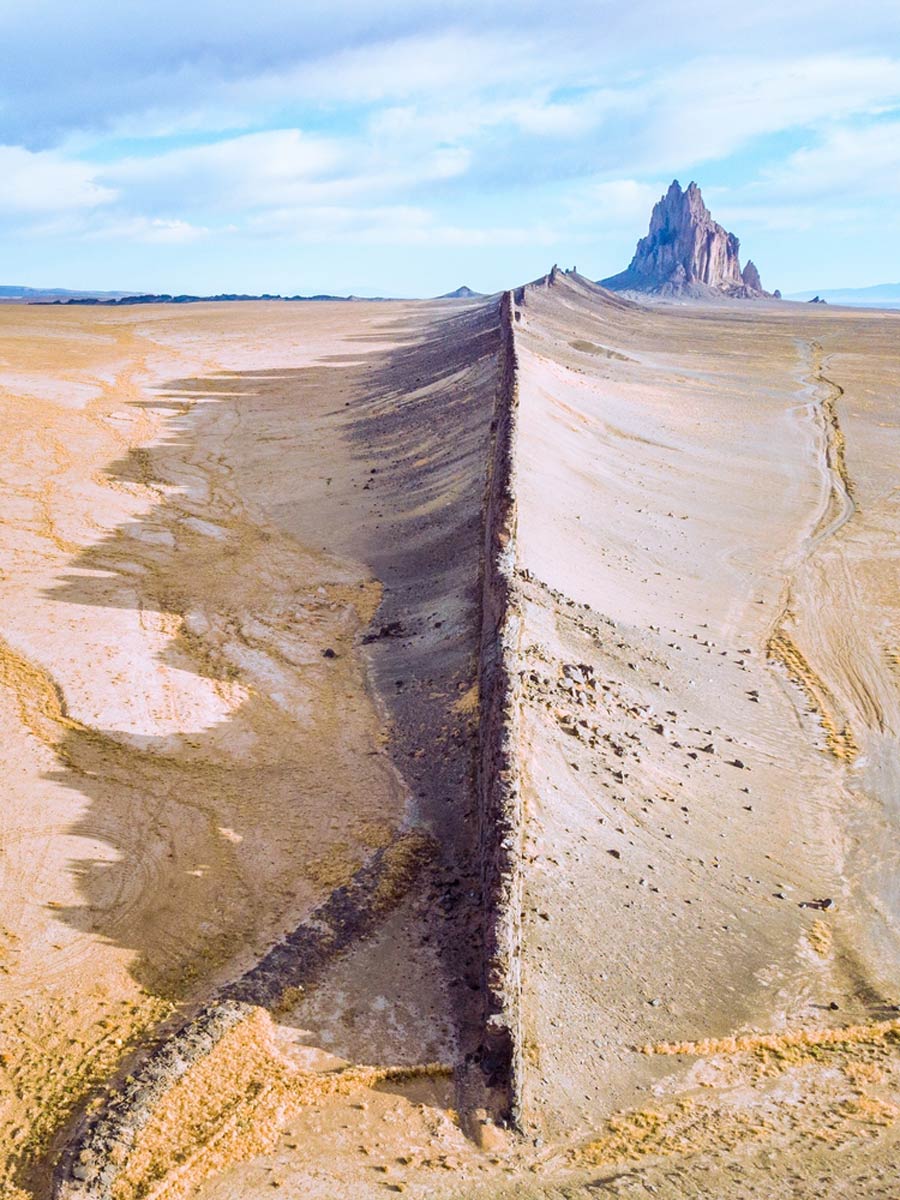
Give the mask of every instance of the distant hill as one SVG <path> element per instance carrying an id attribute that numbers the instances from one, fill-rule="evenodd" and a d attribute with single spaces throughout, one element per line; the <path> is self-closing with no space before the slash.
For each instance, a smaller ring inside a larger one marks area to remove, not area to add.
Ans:
<path id="1" fill-rule="evenodd" d="M 313 302 L 326 301 L 337 302 L 382 301 L 382 297 L 339 296 L 327 294 L 283 296 L 279 294 L 241 294 L 233 293 L 210 295 L 176 294 L 128 294 L 107 298 L 102 295 L 69 295 L 59 298 L 50 293 L 42 293 L 40 297 L 29 298 L 29 302 L 39 304 L 90 306 L 129 306 L 155 304 L 182 304 L 260 301 L 287 302 Z"/>
<path id="2" fill-rule="evenodd" d="M 277 301 L 288 302 L 311 301 L 351 302 L 384 300 L 385 297 L 359 297 L 354 295 L 342 296 L 330 294 L 299 295 L 224 293 L 212 295 L 156 293 L 143 293 L 128 291 L 97 291 L 60 288 L 38 288 L 15 285 L 0 285 L 0 300 L 20 301 L 24 303 L 93 306 L 129 306 L 151 304 L 186 304 L 206 302 Z M 435 298 L 467 300 L 483 298 L 485 294 L 464 285 L 453 291 Z"/>
<path id="3" fill-rule="evenodd" d="M 124 306 L 146 304 L 181 304 L 207 302 L 266 301 L 331 301 L 350 302 L 362 300 L 383 300 L 383 297 L 338 296 L 329 294 L 301 295 L 223 293 L 214 295 L 174 294 L 155 294 L 118 291 L 97 291 L 56 288 L 36 288 L 14 285 L 0 285 L 0 300 L 21 301 L 34 304 L 43 304 L 97 306 Z"/>
<path id="4" fill-rule="evenodd" d="M 44 298 L 76 299 L 93 298 L 102 298 L 117 299 L 133 294 L 121 290 L 101 291 L 93 291 L 86 289 L 78 290 L 59 288 L 37 288 L 15 285 L 0 285 L 0 299 L 18 299 L 32 301 Z"/>
<path id="5" fill-rule="evenodd" d="M 900 283 L 884 284 L 860 288 L 826 289 L 794 293 L 788 296 L 789 300 L 808 301 L 817 296 L 831 304 L 852 306 L 900 308 Z"/>
<path id="6" fill-rule="evenodd" d="M 465 285 L 458 288 L 454 291 L 438 296 L 437 299 L 473 299 L 483 297 L 484 293 L 477 292 Z"/>

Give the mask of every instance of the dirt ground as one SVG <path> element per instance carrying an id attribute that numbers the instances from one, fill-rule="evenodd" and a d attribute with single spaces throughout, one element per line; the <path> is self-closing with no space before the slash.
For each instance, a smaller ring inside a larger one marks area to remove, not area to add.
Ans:
<path id="1" fill-rule="evenodd" d="M 526 791 L 523 982 L 526 1114 L 531 1128 L 549 1142 L 592 1130 L 611 1107 L 639 1111 L 655 1103 L 725 1104 L 718 1081 L 702 1093 L 690 1075 L 672 1074 L 672 1057 L 636 1048 L 721 1039 L 740 1031 L 785 1035 L 815 1027 L 877 1024 L 897 1017 L 898 916 L 896 818 L 900 684 L 893 645 L 898 624 L 896 525 L 898 492 L 892 467 L 899 455 L 897 320 L 885 314 L 813 313 L 795 306 L 604 308 L 577 280 L 526 290 L 517 327 L 520 363 L 519 461 L 516 482 L 524 621 L 522 757 Z M 791 1079 L 792 1139 L 819 1136 L 823 1095 L 841 1112 L 846 1084 L 830 1051 L 828 1069 Z M 728 1106 L 744 1086 L 740 1108 L 777 1146 L 788 1134 L 768 1127 L 770 1098 L 752 1090 L 754 1061 L 744 1071 L 727 1062 Z M 886 1141 L 896 1113 L 896 1057 L 872 1095 Z M 695 1154 L 716 1146 L 718 1113 L 707 1136 L 692 1134 Z M 659 1148 L 660 1137 L 632 1133 L 645 1153 Z"/>
<path id="2" fill-rule="evenodd" d="M 514 458 L 523 877 L 521 954 L 522 1130 L 493 1124 L 477 1088 L 481 971 L 476 773 L 484 495 L 497 387 L 500 301 L 153 306 L 119 309 L 0 306 L 0 589 L 0 744 L 5 785 L 0 827 L 0 1191 L 22 1200 L 54 1195 L 53 1164 L 83 1120 L 156 1043 L 295 932 L 322 929 L 321 914 L 380 852 L 399 867 L 379 877 L 359 936 L 349 924 L 311 981 L 263 1001 L 156 1102 L 102 1191 L 70 1194 L 225 1200 L 283 1193 L 313 1197 L 698 1196 L 893 1197 L 900 1110 L 897 841 L 900 710 L 898 316 L 786 304 L 632 306 L 560 274 L 517 293 L 518 414 Z"/>

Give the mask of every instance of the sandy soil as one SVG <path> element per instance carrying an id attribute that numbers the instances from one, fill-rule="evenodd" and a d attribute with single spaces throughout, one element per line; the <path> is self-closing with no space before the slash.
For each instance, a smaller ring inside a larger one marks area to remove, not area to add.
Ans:
<path id="1" fill-rule="evenodd" d="M 6 786 L 0 821 L 0 1180 L 10 1195 L 49 1197 L 53 1162 L 100 1088 L 140 1062 L 156 1032 L 174 1028 L 343 890 L 373 856 L 416 830 L 416 861 L 373 894 L 376 929 L 347 937 L 307 984 L 266 999 L 155 1106 L 104 1195 L 232 1199 L 262 1195 L 476 1197 L 581 1195 L 768 1196 L 890 1196 L 900 1114 L 896 976 L 900 907 L 896 855 L 900 657 L 897 590 L 898 318 L 890 314 L 761 304 L 637 308 L 558 275 L 517 295 L 518 415 L 515 451 L 524 879 L 522 913 L 523 1133 L 506 1132 L 486 1118 L 473 1059 L 481 1037 L 476 787 L 482 512 L 498 371 L 499 303 L 215 305 L 108 310 L 0 306 L 0 390 L 6 435 L 0 463 L 0 737 Z"/>
<path id="2" fill-rule="evenodd" d="M 897 622 L 897 556 L 885 532 L 897 522 L 897 485 L 889 466 L 898 456 L 896 321 L 884 315 L 814 314 L 788 306 L 633 310 L 597 301 L 573 280 L 525 292 L 517 334 L 521 364 L 518 479 L 520 568 L 523 572 L 525 699 L 522 748 L 526 785 L 523 1005 L 526 1046 L 525 1106 L 532 1126 L 550 1140 L 593 1127 L 599 1110 L 643 1105 L 648 1093 L 672 1091 L 671 1062 L 633 1052 L 645 1043 L 694 1042 L 746 1030 L 780 1031 L 887 1019 L 895 1013 L 899 942 L 896 879 L 898 679 L 892 648 Z"/>
<path id="3" fill-rule="evenodd" d="M 402 307 L 318 305 L 101 312 L 4 308 L 0 350 L 4 365 L 2 716 L 6 799 L 1 817 L 4 1067 L 2 1121 L 9 1183 L 45 1186 L 45 1151 L 67 1116 L 137 1040 L 177 1006 L 189 1006 L 253 963 L 409 820 L 425 823 L 466 784 L 469 760 L 457 752 L 474 666 L 471 620 L 479 521 L 481 455 L 435 461 L 436 430 L 410 440 L 391 412 L 389 363 L 413 330 L 421 337 L 436 313 Z M 390 991 L 328 1009 L 324 1046 L 426 1060 L 446 1056 L 459 1022 L 443 989 L 460 984 L 460 953 L 448 982 L 431 939 L 398 950 L 405 968 Z M 415 725 L 429 727 L 428 750 L 449 740 L 445 765 L 414 793 L 422 770 L 398 770 L 392 759 L 420 754 Z M 441 359 L 466 404 L 479 387 L 479 355 L 463 336 L 459 363 Z M 440 826 L 450 861 L 465 838 L 463 805 Z M 377 640 L 380 627 L 392 624 L 393 591 L 406 587 L 403 636 Z M 417 719 L 392 741 L 393 709 L 418 706 Z M 384 517 L 385 493 L 402 486 L 399 508 Z M 359 637 L 381 605 L 371 648 Z M 430 887 L 448 886 L 437 863 Z M 394 469 L 386 489 L 377 475 L 388 466 Z M 372 683 L 386 673 L 384 699 Z"/>

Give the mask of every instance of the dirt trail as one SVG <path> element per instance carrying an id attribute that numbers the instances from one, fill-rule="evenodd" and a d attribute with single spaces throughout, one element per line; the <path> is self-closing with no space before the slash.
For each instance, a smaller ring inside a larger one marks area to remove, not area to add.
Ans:
<path id="1" fill-rule="evenodd" d="M 839 367 L 830 364 L 822 342 L 813 339 L 806 345 L 806 381 L 813 390 L 812 413 L 820 430 L 818 450 L 824 495 L 810 534 L 804 541 L 785 588 L 787 598 L 768 642 L 769 656 L 780 663 L 805 696 L 807 710 L 815 714 L 824 733 L 826 748 L 846 766 L 838 786 L 845 797 L 848 819 L 847 861 L 856 860 L 855 874 L 869 875 L 874 847 L 865 845 L 872 833 L 860 835 L 855 831 L 874 817 L 877 824 L 894 819 L 898 739 L 898 696 L 877 605 L 871 592 L 873 558 L 878 555 L 880 516 L 875 517 L 875 530 L 857 503 L 858 488 L 847 465 L 848 443 L 838 405 L 847 412 L 845 388 L 833 378 Z M 884 936 L 875 928 L 898 912 L 895 887 L 885 885 L 882 855 L 874 854 L 881 880 L 878 899 L 864 886 L 875 912 L 861 934 L 867 942 Z M 879 962 L 872 978 L 858 972 L 859 987 L 877 997 L 889 983 L 892 968 Z M 854 814 L 868 810 L 868 815 L 858 820 Z"/>
<path id="2" fill-rule="evenodd" d="M 856 514 L 852 482 L 846 464 L 846 444 L 836 406 L 844 391 L 824 374 L 825 360 L 821 343 L 811 342 L 803 345 L 805 385 L 814 395 L 807 408 L 819 433 L 815 450 L 820 462 L 823 496 L 809 534 L 803 540 L 793 574 L 784 585 L 785 598 L 766 644 L 767 657 L 779 664 L 804 695 L 809 710 L 816 714 L 821 724 L 828 750 L 838 759 L 851 762 L 858 756 L 859 748 L 847 719 L 827 684 L 811 665 L 788 631 L 797 623 L 792 607 L 792 596 L 797 587 L 797 579 L 808 569 L 819 547 L 840 532 Z"/>
<path id="3" fill-rule="evenodd" d="M 846 464 L 846 440 L 841 426 L 837 405 L 844 395 L 843 388 L 825 375 L 827 360 L 820 342 L 811 342 L 807 349 L 808 358 L 807 377 L 810 385 L 818 394 L 813 403 L 822 426 L 824 469 L 828 479 L 828 507 L 818 522 L 810 538 L 814 545 L 835 535 L 855 514 L 854 487 Z M 828 511 L 832 507 L 837 509 L 836 515 Z"/>

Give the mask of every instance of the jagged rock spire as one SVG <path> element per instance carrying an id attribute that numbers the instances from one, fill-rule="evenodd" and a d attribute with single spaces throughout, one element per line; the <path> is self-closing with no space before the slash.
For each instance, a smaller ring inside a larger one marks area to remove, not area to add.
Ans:
<path id="1" fill-rule="evenodd" d="M 612 289 L 701 296 L 713 294 L 747 297 L 764 295 L 758 271 L 750 262 L 742 273 L 739 260 L 739 239 L 714 221 L 704 202 L 699 187 L 692 181 L 685 190 L 676 179 L 653 208 L 648 235 L 640 240 L 631 263 L 626 271 L 600 282 Z"/>
<path id="2" fill-rule="evenodd" d="M 762 292 L 762 286 L 759 272 L 752 260 L 748 260 L 742 271 L 742 278 L 745 285 L 752 290 Z"/>

